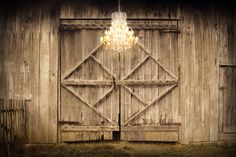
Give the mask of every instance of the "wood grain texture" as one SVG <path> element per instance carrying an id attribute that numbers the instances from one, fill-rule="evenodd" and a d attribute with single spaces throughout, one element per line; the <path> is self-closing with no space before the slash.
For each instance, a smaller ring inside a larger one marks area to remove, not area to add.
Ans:
<path id="1" fill-rule="evenodd" d="M 23 149 L 24 145 L 26 141 L 26 126 L 25 122 L 26 115 L 25 108 L 26 102 L 25 100 L 17 99 L 0 99 L 0 144 L 1 148 L 0 153 L 1 156 L 16 156 L 18 151 L 24 150 Z"/>
<path id="2" fill-rule="evenodd" d="M 46 6 L 42 3 L 38 2 L 35 7 L 31 3 L 25 4 L 21 7 L 19 6 L 14 9 L 9 9 L 10 6 L 1 6 L 1 43 L 3 43 L 1 50 L 1 70 L 1 83 L 0 88 L 1 98 L 24 99 L 28 100 L 26 105 L 27 111 L 26 126 L 27 124 L 27 143 L 53 143 L 57 142 L 57 74 L 58 65 L 57 67 L 58 58 L 57 60 L 58 48 L 58 26 L 59 8 L 56 3 L 51 2 Z M 7 22 L 2 26 L 2 22 L 8 18 Z"/>
<path id="3" fill-rule="evenodd" d="M 27 142 L 32 143 L 56 143 L 58 138 L 77 140 L 90 140 L 98 139 L 103 135 L 104 139 L 112 139 L 112 132 L 96 133 L 81 132 L 67 133 L 57 136 L 57 131 L 61 127 L 56 125 L 59 120 L 66 121 L 79 121 L 86 125 L 92 124 L 100 125 L 103 120 L 86 106 L 81 103 L 60 86 L 60 80 L 69 73 L 71 69 L 76 71 L 67 78 L 72 79 L 79 77 L 79 81 L 72 82 L 68 80 L 62 83 L 82 85 L 80 88 L 72 88 L 90 103 L 98 103 L 98 110 L 103 113 L 114 121 L 118 122 L 118 112 L 119 93 L 121 97 L 122 124 L 144 107 L 143 102 L 148 103 L 165 91 L 167 86 L 178 81 L 178 86 L 164 99 L 147 111 L 140 117 L 131 122 L 132 125 L 148 125 L 152 126 L 170 121 L 180 123 L 178 138 L 180 143 L 203 142 L 215 142 L 219 140 L 219 136 L 229 139 L 234 125 L 234 107 L 235 95 L 234 72 L 228 68 L 222 68 L 228 66 L 234 67 L 236 63 L 235 47 L 236 43 L 236 26 L 235 22 L 236 14 L 234 10 L 217 4 L 198 4 L 204 7 L 199 7 L 188 2 L 172 3 L 153 1 L 126 1 L 122 8 L 127 14 L 128 18 L 132 19 L 130 25 L 136 27 L 135 32 L 139 37 L 139 41 L 148 53 L 152 55 L 154 60 L 147 56 L 139 46 L 125 53 L 118 62 L 118 55 L 109 50 L 98 49 L 94 55 L 97 60 L 90 57 L 81 67 L 76 67 L 99 43 L 99 37 L 103 35 L 104 26 L 98 18 L 104 18 L 109 24 L 111 13 L 115 11 L 117 5 L 115 1 L 81 0 L 83 1 L 43 2 L 32 2 L 7 5 L 1 5 L 0 10 L 0 98 L 7 99 L 27 99 Z M 114 82 L 109 72 L 117 78 L 122 78 L 132 73 L 127 79 L 117 81 L 117 86 L 124 85 L 131 90 L 121 87 L 121 95 L 116 87 L 102 102 L 98 101 L 102 96 L 108 92 Z M 163 23 L 151 22 L 149 27 L 144 26 L 151 19 L 164 19 Z M 164 70 L 155 64 L 159 62 L 175 77 L 170 77 Z M 60 19 L 64 19 L 63 24 L 64 33 L 59 35 Z M 145 58 L 145 62 L 136 70 L 130 71 Z M 142 133 L 137 133 L 138 141 L 147 136 Z M 97 29 L 92 25 L 89 19 L 95 20 Z M 135 137 L 132 133 L 126 137 L 133 140 Z M 175 29 L 171 32 L 159 31 L 164 29 Z M 77 19 L 75 24 L 71 26 L 72 19 Z M 107 68 L 107 73 L 102 70 L 102 65 Z M 160 136 L 150 134 L 149 138 Z M 65 49 L 67 54 L 59 53 Z M 173 19 L 177 19 L 178 27 Z M 68 102 L 61 100 L 63 96 Z M 64 27 L 67 23 L 71 27 Z M 165 21 L 171 20 L 168 25 Z M 63 118 L 57 120 L 58 116 Z M 104 87 L 99 86 L 100 82 Z M 137 100 L 138 96 L 141 101 Z"/>

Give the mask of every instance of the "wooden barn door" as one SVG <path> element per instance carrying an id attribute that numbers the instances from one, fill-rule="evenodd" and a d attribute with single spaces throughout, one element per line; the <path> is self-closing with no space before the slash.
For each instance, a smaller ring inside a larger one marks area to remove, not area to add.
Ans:
<path id="1" fill-rule="evenodd" d="M 100 43 L 100 37 L 104 33 L 100 30 L 81 29 L 77 30 L 61 31 L 61 88 L 60 117 L 61 141 L 79 141 L 102 140 L 109 140 L 113 139 L 112 135 L 113 131 L 119 131 L 118 123 L 119 107 L 118 90 L 114 88 L 113 82 L 113 78 L 117 76 L 117 57 L 112 53 L 102 47 Z"/>
<path id="2" fill-rule="evenodd" d="M 179 97 L 178 92 L 176 89 L 178 82 L 178 55 L 177 50 L 178 34 L 175 32 L 160 30 L 143 29 L 135 31 L 139 38 L 139 43 L 131 50 L 122 54 L 121 55 L 121 64 L 122 68 L 121 77 L 122 84 L 121 93 L 121 139 L 128 141 L 178 141 L 178 101 Z"/>
<path id="3" fill-rule="evenodd" d="M 135 34 L 139 37 L 139 42 L 136 46 L 129 50 L 124 52 L 116 52 L 108 49 L 100 44 L 100 38 L 104 33 L 104 29 L 109 27 L 110 20 L 85 20 L 61 20 L 61 50 L 60 69 L 61 73 L 60 96 L 60 116 L 59 121 L 60 125 L 59 130 L 61 141 L 74 141 L 107 140 L 118 139 L 130 141 L 178 141 L 178 116 L 179 118 L 178 90 L 175 89 L 178 83 L 178 54 L 177 50 L 178 34 L 178 20 L 130 20 L 129 25 L 135 30 Z"/>
<path id="4" fill-rule="evenodd" d="M 227 134 L 235 134 L 236 132 L 236 65 L 221 65 L 220 68 L 220 112 L 221 110 L 220 115 L 219 127 L 220 133 L 226 134 L 225 135 L 227 139 Z"/>

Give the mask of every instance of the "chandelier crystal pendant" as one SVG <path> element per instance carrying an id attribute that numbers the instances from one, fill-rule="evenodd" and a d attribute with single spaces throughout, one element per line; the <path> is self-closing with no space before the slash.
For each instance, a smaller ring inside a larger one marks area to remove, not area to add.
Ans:
<path id="1" fill-rule="evenodd" d="M 110 49 L 121 52 L 131 48 L 132 47 L 137 43 L 138 39 L 138 37 L 134 36 L 134 32 L 133 31 L 127 24 L 127 16 L 125 12 L 121 12 L 120 9 L 120 1 L 118 1 L 118 12 L 116 12 L 112 13 L 112 18 L 111 27 L 109 28 L 105 31 L 105 35 L 102 37 L 100 39 L 103 44 Z"/>

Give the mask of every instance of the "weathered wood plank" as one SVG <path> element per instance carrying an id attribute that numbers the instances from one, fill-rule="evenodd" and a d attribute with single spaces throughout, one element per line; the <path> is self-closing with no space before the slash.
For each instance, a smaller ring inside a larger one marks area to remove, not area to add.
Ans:
<path id="1" fill-rule="evenodd" d="M 61 131 L 64 132 L 73 132 L 82 131 L 87 132 L 85 131 L 92 132 L 106 132 L 115 131 L 119 131 L 119 127 L 117 126 L 86 126 L 70 125 L 65 125 L 65 124 L 61 126 Z"/>
<path id="2" fill-rule="evenodd" d="M 48 135 L 49 117 L 48 113 L 49 105 L 49 81 L 49 34 L 47 33 L 42 33 L 44 34 L 40 34 L 40 42 L 41 40 L 39 47 L 40 54 L 39 57 L 40 61 L 39 70 L 39 115 L 38 119 L 39 117 L 38 123 L 39 121 L 39 130 L 41 130 L 39 133 L 38 131 L 40 142 L 45 143 L 49 142 L 48 141 Z"/>
<path id="3" fill-rule="evenodd" d="M 136 80 L 132 79 L 126 80 L 87 80 L 71 79 L 67 79 L 60 82 L 65 85 L 80 85 L 89 86 L 93 86 L 102 85 L 100 86 L 109 85 L 131 85 L 129 86 L 138 85 L 147 85 L 149 86 L 154 85 L 158 86 L 165 85 L 171 85 L 176 84 L 179 82 L 176 80 L 152 80 L 148 79 L 144 80 Z"/>
<path id="4" fill-rule="evenodd" d="M 29 65 L 29 72 L 31 76 L 31 79 L 29 79 L 30 91 L 32 99 L 28 104 L 27 102 L 27 118 L 28 120 L 26 124 L 27 124 L 27 134 L 28 142 L 31 143 L 40 143 L 38 134 L 39 128 L 39 89 L 39 66 L 40 62 L 39 57 L 40 53 L 39 48 L 39 34 L 37 33 L 30 33 L 32 37 L 29 45 L 31 53 L 29 53 L 30 60 Z"/>
<path id="5" fill-rule="evenodd" d="M 124 140 L 127 141 L 158 141 L 173 142 L 177 142 L 179 139 L 178 132 L 164 132 L 166 131 L 160 132 L 151 132 L 147 131 L 145 132 L 124 132 L 125 136 L 124 134 Z M 137 138 L 138 137 L 140 138 Z"/>
<path id="6" fill-rule="evenodd" d="M 167 20 L 161 19 L 144 19 L 140 18 L 136 19 L 130 19 L 132 18 L 128 19 L 128 25 L 134 30 L 154 30 L 173 31 L 178 31 L 178 19 Z M 60 30 L 69 30 L 88 29 L 96 29 L 94 30 L 101 29 L 107 29 L 110 25 L 110 18 L 105 19 L 101 18 L 96 19 L 90 18 L 86 18 L 82 19 L 61 19 L 60 22 Z"/>
<path id="7" fill-rule="evenodd" d="M 49 75 L 49 87 L 50 85 L 49 92 L 50 96 L 49 101 L 49 116 L 48 135 L 49 135 L 48 142 L 51 143 L 56 143 L 57 141 L 57 115 L 58 109 L 57 111 L 58 104 L 57 98 L 58 99 L 58 76 L 58 33 L 56 32 L 54 33 L 50 33 L 50 52 L 51 52 L 49 56 L 49 68 L 50 66 Z"/>
<path id="8" fill-rule="evenodd" d="M 122 127 L 122 129 L 120 130 L 127 132 L 129 131 L 134 132 L 138 131 L 138 132 L 142 131 L 146 132 L 144 131 L 153 132 L 151 131 L 156 132 L 178 132 L 179 128 L 179 126 L 173 126 L 169 125 L 171 126 L 126 126 Z"/>

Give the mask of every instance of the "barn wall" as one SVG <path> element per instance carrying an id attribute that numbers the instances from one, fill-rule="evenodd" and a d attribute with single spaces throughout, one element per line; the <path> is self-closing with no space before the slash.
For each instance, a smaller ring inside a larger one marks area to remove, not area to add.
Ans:
<path id="1" fill-rule="evenodd" d="M 77 2 L 47 2 L 38 4 L 20 3 L 1 8 L 0 15 L 0 79 L 0 98 L 24 98 L 28 100 L 27 107 L 28 112 L 27 127 L 27 135 L 29 143 L 52 143 L 57 142 L 57 86 L 59 42 L 58 25 L 59 27 L 59 18 L 95 18 L 110 17 L 111 13 L 116 10 L 116 1 L 111 1 L 85 0 Z M 231 11 L 227 6 L 215 5 L 208 3 L 203 5 L 197 4 L 177 4 L 176 2 L 160 3 L 152 1 L 128 1 L 123 4 L 121 9 L 127 13 L 128 17 L 139 18 L 179 18 L 181 21 L 181 33 L 179 34 L 178 45 L 180 68 L 179 82 L 181 111 L 180 115 L 181 129 L 181 137 L 180 142 L 184 143 L 199 142 L 213 142 L 218 141 L 218 132 L 220 132 L 221 125 L 219 121 L 222 110 L 219 104 L 219 64 L 236 64 L 236 46 L 235 34 L 236 30 L 235 17 L 235 12 Z"/>
<path id="2" fill-rule="evenodd" d="M 57 67 L 58 59 L 58 21 L 59 5 L 56 3 L 43 4 L 45 3 L 32 3 L 28 2 L 24 3 L 17 2 L 3 5 L 0 10 L 0 54 L 1 54 L 0 61 L 0 98 L 6 98 L 15 99 L 22 98 L 27 100 L 27 137 L 29 143 L 53 143 L 57 142 L 57 75 L 58 65 Z"/>
<path id="3" fill-rule="evenodd" d="M 179 43 L 179 48 L 181 55 L 181 73 L 180 77 L 181 95 L 182 113 L 183 135 L 182 140 L 186 143 L 191 142 L 214 141 L 218 141 L 218 103 L 217 99 L 218 83 L 217 66 L 218 68 L 217 53 L 217 28 L 214 26 L 218 24 L 214 15 L 215 10 L 207 9 L 208 10 L 201 9 L 195 10 L 191 7 L 186 8 L 181 8 L 181 17 L 182 21 L 180 38 Z"/>
<path id="4" fill-rule="evenodd" d="M 236 58 L 235 47 L 231 48 L 235 45 L 235 40 L 233 40 L 232 35 L 235 38 L 235 14 L 231 10 L 226 11 L 224 7 L 210 6 L 198 8 L 189 6 L 185 7 L 183 5 L 180 9 L 180 17 L 182 22 L 181 31 L 179 42 L 179 48 L 181 55 L 181 71 L 180 80 L 182 104 L 182 113 L 183 135 L 182 139 L 184 143 L 195 142 L 212 142 L 220 140 L 219 137 L 219 133 L 222 133 L 222 122 L 221 120 L 223 112 L 219 99 L 220 95 L 219 90 L 219 73 L 220 65 L 225 64 L 235 64 L 235 56 Z"/>

